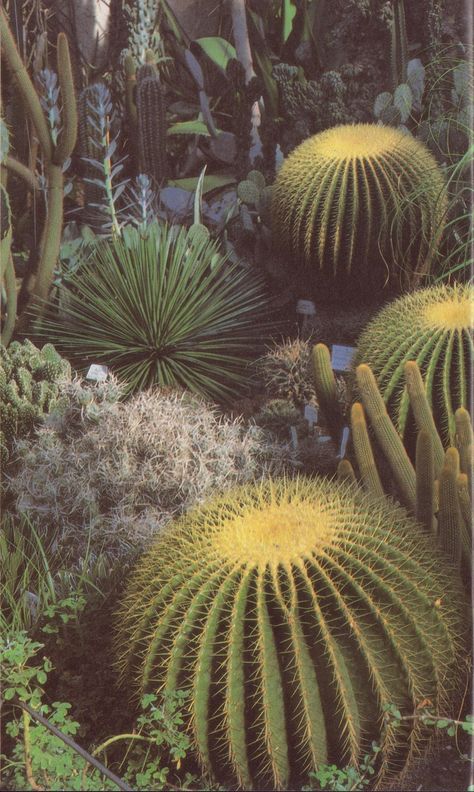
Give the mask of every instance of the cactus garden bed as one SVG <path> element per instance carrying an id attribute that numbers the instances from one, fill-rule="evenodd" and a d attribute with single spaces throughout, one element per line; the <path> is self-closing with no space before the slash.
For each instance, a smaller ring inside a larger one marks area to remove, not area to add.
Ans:
<path id="1" fill-rule="evenodd" d="M 1 77 L 0 84 L 0 444 L 2 511 L 0 529 L 0 786 L 6 790 L 393 790 L 474 790 L 470 591 L 472 558 L 474 291 L 472 283 L 472 62 L 466 13 L 459 1 L 236 0 L 55 2 L 4 0 L 0 8 Z"/>

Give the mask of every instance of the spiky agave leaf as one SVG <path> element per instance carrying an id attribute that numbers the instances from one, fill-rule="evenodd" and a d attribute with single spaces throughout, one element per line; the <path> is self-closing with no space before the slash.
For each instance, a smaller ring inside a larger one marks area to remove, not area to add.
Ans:
<path id="1" fill-rule="evenodd" d="M 246 384 L 245 368 L 258 342 L 258 331 L 265 325 L 259 317 L 267 304 L 261 279 L 222 257 L 215 242 L 203 237 L 190 236 L 186 228 L 154 224 L 145 234 L 128 227 L 122 237 L 99 244 L 88 261 L 79 272 L 60 318 L 50 315 L 42 324 L 39 332 L 48 336 L 78 364 L 103 363 L 111 367 L 130 393 L 155 384 L 163 386 L 183 386 L 197 393 L 221 400 L 233 395 Z"/>
<path id="2" fill-rule="evenodd" d="M 358 340 L 358 350 L 354 365 L 364 363 L 369 365 L 376 379 L 390 415 L 398 431 L 406 440 L 415 435 L 412 415 L 404 377 L 404 366 L 407 361 L 416 360 L 422 374 L 429 403 L 432 407 L 435 423 L 445 448 L 455 444 L 455 410 L 460 407 L 468 407 L 471 373 L 474 357 L 474 287 L 468 284 L 451 286 L 434 286 L 400 298 L 386 306 L 368 325 Z"/>
<path id="3" fill-rule="evenodd" d="M 444 180 L 440 169 L 424 144 L 396 129 L 372 124 L 357 124 L 334 127 L 308 139 L 295 149 L 282 165 L 274 185 L 272 202 L 273 230 L 277 245 L 306 266 L 316 286 L 338 288 L 347 296 L 357 287 L 367 293 L 387 286 L 396 290 L 411 284 L 429 270 L 434 248 L 433 239 L 438 239 L 442 230 L 444 205 L 443 192 Z M 416 191 L 416 198 L 407 201 Z"/>
<path id="4" fill-rule="evenodd" d="M 326 762 L 355 763 L 373 739 L 381 744 L 378 778 L 403 769 L 423 737 L 410 719 L 399 729 L 383 728 L 383 704 L 395 703 L 403 713 L 412 713 L 420 700 L 426 698 L 441 708 L 452 685 L 456 686 L 455 655 L 461 630 L 462 595 L 415 523 L 390 502 L 370 497 L 356 486 L 327 479 L 273 480 L 234 490 L 193 511 L 174 523 L 140 562 L 118 612 L 115 645 L 123 682 L 137 692 L 189 689 L 191 706 L 186 716 L 203 768 L 233 788 L 291 788 L 309 771 Z"/>

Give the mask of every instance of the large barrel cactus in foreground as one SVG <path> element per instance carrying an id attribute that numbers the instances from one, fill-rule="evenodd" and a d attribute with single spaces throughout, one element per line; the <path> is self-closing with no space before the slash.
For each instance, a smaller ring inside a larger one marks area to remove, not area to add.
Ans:
<path id="1" fill-rule="evenodd" d="M 371 321 L 360 337 L 355 365 L 362 363 L 369 364 L 376 379 L 390 415 L 400 435 L 407 441 L 416 434 L 407 389 L 404 383 L 404 364 L 410 360 L 416 360 L 422 374 L 429 403 L 432 408 L 435 423 L 445 448 L 456 444 L 455 410 L 460 407 L 469 407 L 471 371 L 474 359 L 474 286 L 464 285 L 431 287 L 400 298 L 387 306 Z"/>
<path id="2" fill-rule="evenodd" d="M 369 289 L 381 290 L 384 286 L 396 291 L 413 284 L 429 270 L 431 257 L 443 225 L 443 176 L 434 159 L 424 144 L 394 128 L 367 124 L 334 127 L 306 140 L 292 152 L 281 167 L 273 190 L 272 211 L 276 247 L 306 266 L 308 277 L 318 289 L 326 287 L 335 295 L 351 295 L 355 286 L 367 295 Z"/>
<path id="3" fill-rule="evenodd" d="M 461 597 L 451 569 L 430 548 L 413 521 L 386 500 L 375 499 L 348 484 L 297 478 L 290 481 L 277 480 L 235 490 L 195 510 L 174 523 L 141 561 L 117 616 L 116 644 L 123 682 L 138 692 L 186 690 L 190 692 L 187 719 L 203 769 L 233 788 L 289 788 L 322 762 L 356 763 L 373 739 L 381 744 L 377 779 L 401 771 L 423 738 L 418 727 L 409 719 L 399 729 L 383 726 L 383 704 L 393 703 L 409 715 L 423 698 L 445 711 L 446 699 L 456 679 L 455 652 L 461 633 Z"/>

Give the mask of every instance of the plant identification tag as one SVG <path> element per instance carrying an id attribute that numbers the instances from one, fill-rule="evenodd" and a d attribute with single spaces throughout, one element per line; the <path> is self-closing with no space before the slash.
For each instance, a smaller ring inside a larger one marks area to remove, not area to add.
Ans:
<path id="1" fill-rule="evenodd" d="M 96 364 L 92 364 L 89 369 L 86 375 L 86 379 L 91 380 L 98 382 L 102 382 L 107 379 L 108 371 L 108 367 L 103 365 Z"/>
<path id="2" fill-rule="evenodd" d="M 342 372 L 350 370 L 352 362 L 356 352 L 356 348 L 351 346 L 337 345 L 332 345 L 332 350 L 331 363 L 333 370 Z"/>
<path id="3" fill-rule="evenodd" d="M 318 412 L 316 408 L 311 404 L 306 404 L 304 408 L 304 417 L 308 423 L 311 429 L 316 422 L 317 424 L 318 416 Z"/>
<path id="4" fill-rule="evenodd" d="M 314 302 L 310 300 L 305 300 L 301 299 L 297 301 L 296 313 L 306 316 L 313 316 L 316 314 L 316 310 Z"/>
<path id="5" fill-rule="evenodd" d="M 290 438 L 291 444 L 294 450 L 297 450 L 298 446 L 298 440 L 297 431 L 295 426 L 290 426 Z"/>
<path id="6" fill-rule="evenodd" d="M 350 429 L 347 425 L 343 429 L 339 453 L 339 459 L 343 459 L 345 456 L 350 435 Z"/>

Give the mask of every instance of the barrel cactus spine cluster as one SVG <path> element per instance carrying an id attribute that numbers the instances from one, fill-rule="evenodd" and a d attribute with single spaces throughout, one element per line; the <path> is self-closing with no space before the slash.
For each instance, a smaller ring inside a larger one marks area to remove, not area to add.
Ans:
<path id="1" fill-rule="evenodd" d="M 455 656 L 461 635 L 462 594 L 439 559 L 404 512 L 345 483 L 300 479 L 276 480 L 235 490 L 193 511 L 173 524 L 140 561 L 118 613 L 115 641 L 123 684 L 137 693 L 189 690 L 189 710 L 185 716 L 204 770 L 221 781 L 246 788 L 287 788 L 324 762 L 356 763 L 372 740 L 379 740 L 378 781 L 402 770 L 423 739 L 419 728 L 407 720 L 401 730 L 383 727 L 383 704 L 393 703 L 410 714 L 422 698 L 429 698 L 435 707 L 443 708 L 456 677 Z"/>
<path id="2" fill-rule="evenodd" d="M 441 170 L 427 148 L 414 138 L 393 128 L 367 124 L 336 126 L 306 140 L 292 152 L 282 165 L 274 185 L 272 208 L 275 245 L 299 261 L 316 289 L 337 289 L 347 296 L 356 284 L 361 291 L 387 289 L 394 291 L 413 286 L 429 271 L 434 240 L 439 237 L 444 221 L 444 180 Z"/>

